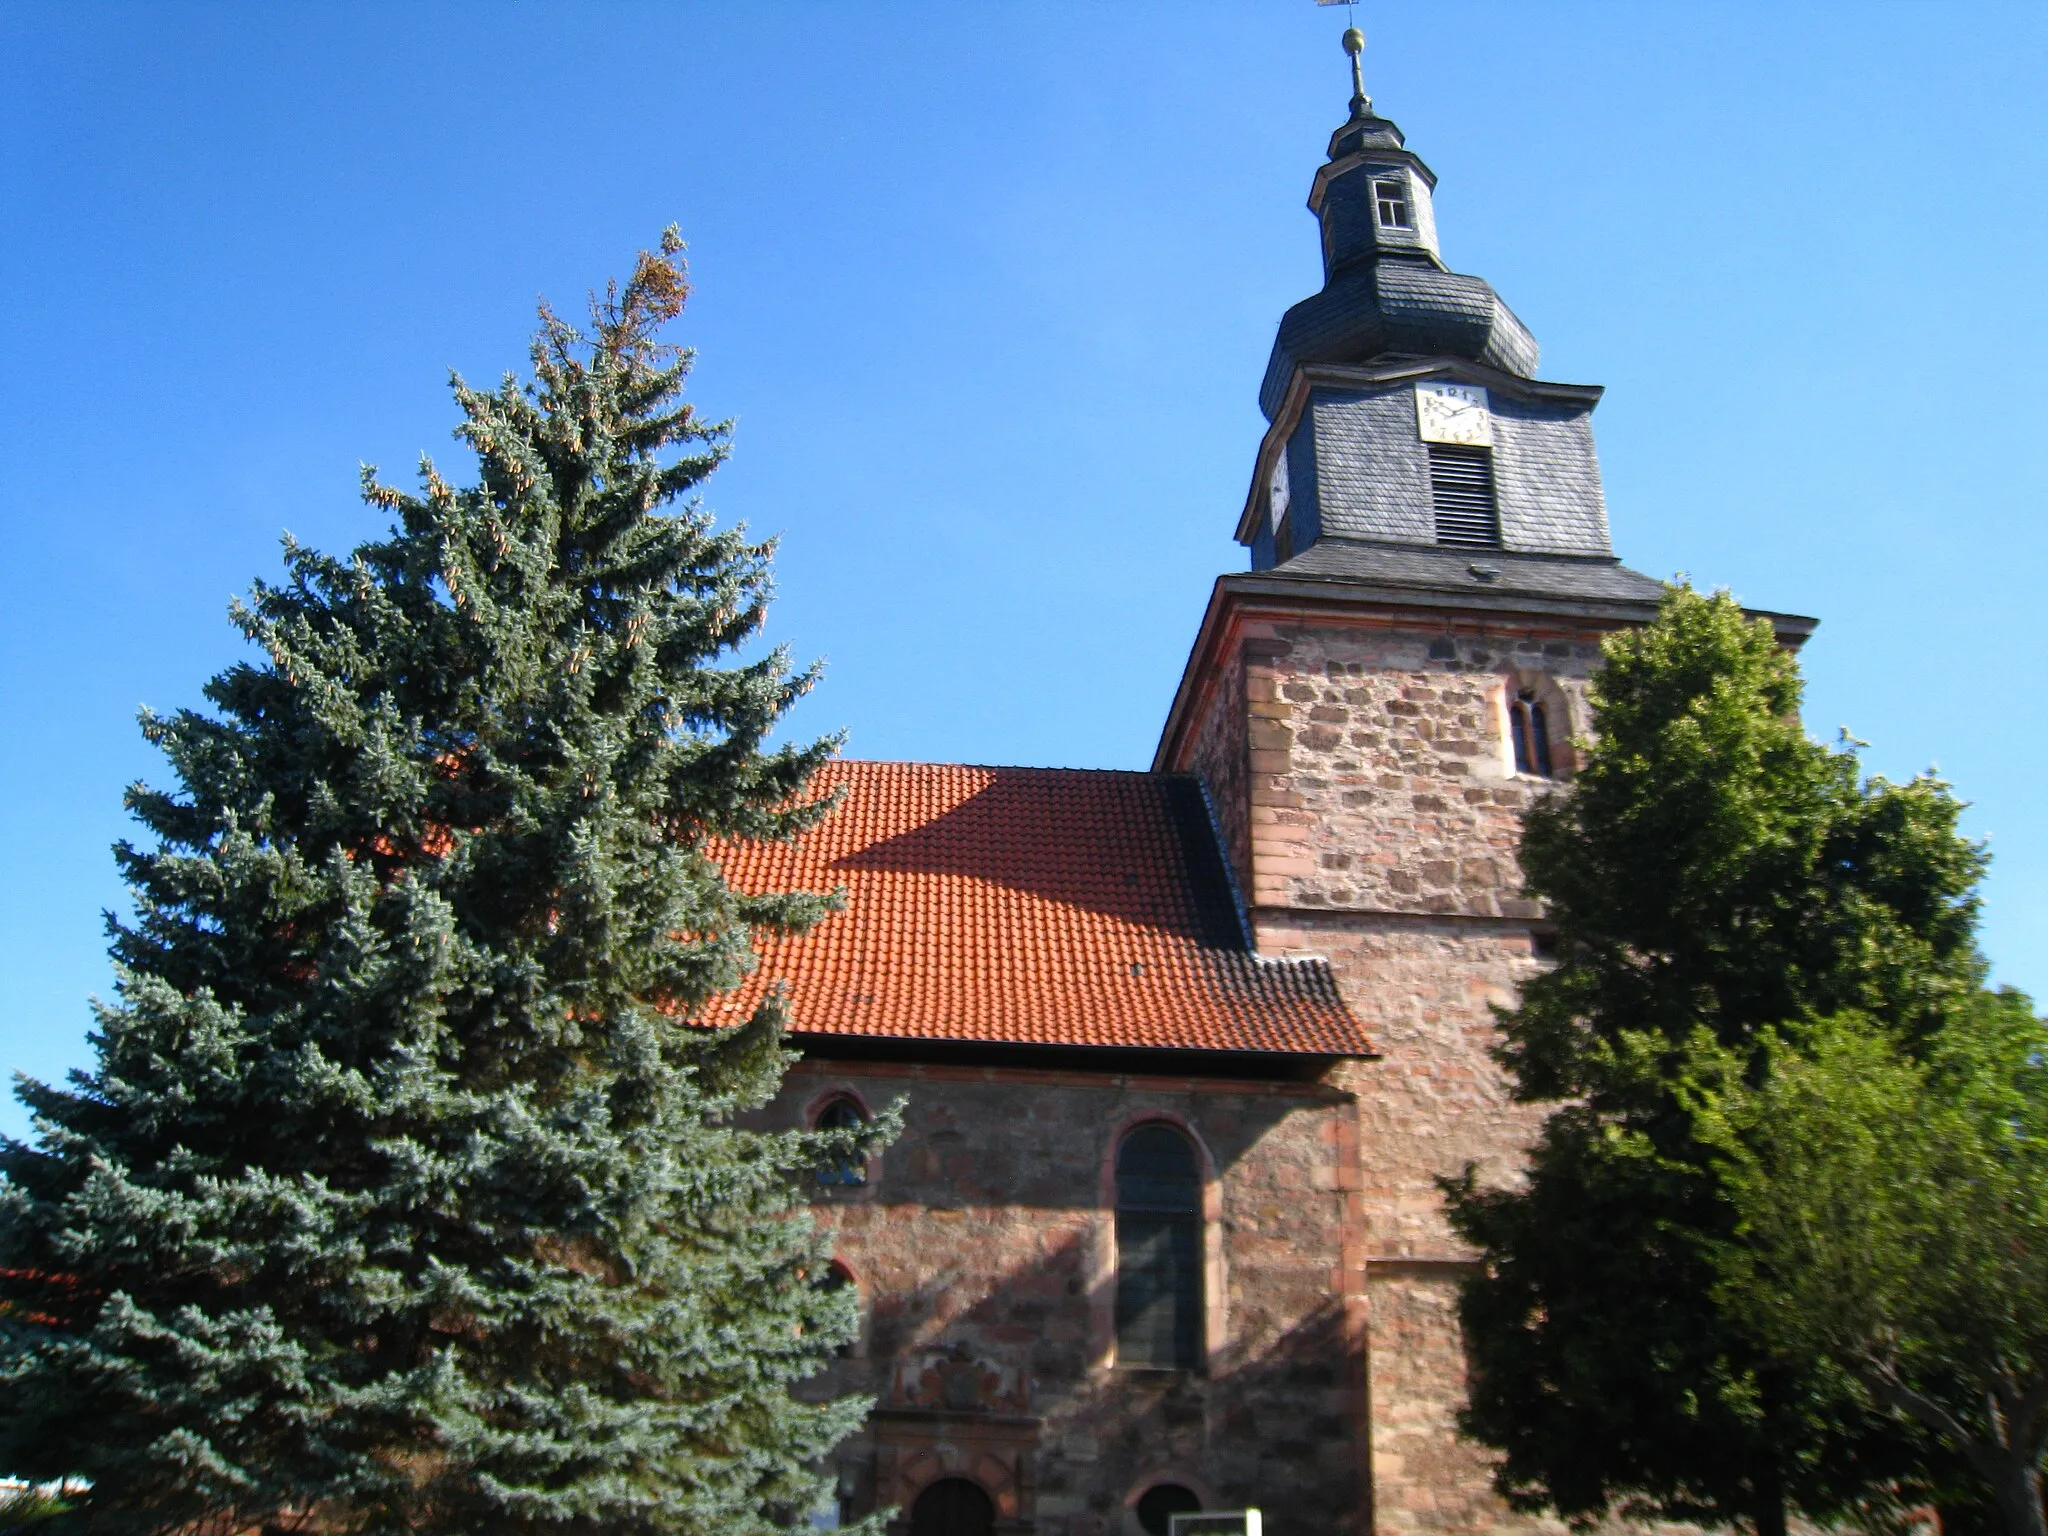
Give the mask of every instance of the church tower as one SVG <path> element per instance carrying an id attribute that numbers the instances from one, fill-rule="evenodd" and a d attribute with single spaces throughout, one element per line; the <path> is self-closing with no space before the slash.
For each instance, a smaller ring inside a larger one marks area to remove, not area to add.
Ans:
<path id="1" fill-rule="evenodd" d="M 1356 1168 L 1348 1173 L 1344 1307 L 1365 1358 L 1371 1527 L 1381 1533 L 1472 1531 L 1520 1524 L 1489 1493 L 1486 1457 L 1455 1434 L 1466 1369 L 1455 1316 L 1458 1281 L 1472 1261 L 1446 1223 L 1435 1180 L 1475 1162 L 1487 1177 L 1510 1174 L 1540 1117 L 1511 1101 L 1492 1047 L 1492 1015 L 1545 960 L 1547 933 L 1539 909 L 1522 894 L 1516 851 L 1524 811 L 1571 777 L 1603 635 L 1653 617 L 1661 586 L 1615 558 L 1590 424 L 1601 388 L 1540 380 L 1536 339 L 1484 280 L 1449 270 L 1431 206 L 1436 177 L 1365 95 L 1354 28 L 1352 105 L 1309 189 L 1320 227 L 1325 284 L 1283 316 L 1259 394 L 1267 428 L 1236 531 L 1252 569 L 1217 581 L 1152 766 L 1205 781 L 1260 955 L 1325 959 L 1379 1055 L 1336 1068 L 1357 1106 Z M 1783 641 L 1798 645 L 1813 621 L 1772 615 Z"/>
<path id="2" fill-rule="evenodd" d="M 1477 1163 L 1486 1179 L 1510 1179 L 1538 1123 L 1493 1062 L 1494 1016 L 1547 961 L 1548 930 L 1516 864 L 1524 813 L 1573 777 L 1604 637 L 1653 618 L 1662 589 L 1614 557 L 1590 426 L 1599 388 L 1540 380 L 1535 338 L 1485 281 L 1447 267 L 1431 210 L 1435 176 L 1365 96 L 1353 30 L 1353 101 L 1309 190 L 1322 238 L 1324 284 L 1282 318 L 1259 398 L 1267 421 L 1237 529 L 1251 568 L 1216 581 L 1150 773 L 844 760 L 819 773 L 840 804 L 800 838 L 722 849 L 726 877 L 741 891 L 845 890 L 845 907 L 806 934 L 777 937 L 717 1018 L 742 1019 L 779 987 L 801 1052 L 764 1121 L 837 1129 L 899 1104 L 903 1133 L 864 1162 L 831 1160 L 813 1171 L 810 1206 L 834 1253 L 822 1283 L 850 1290 L 859 1332 L 807 1391 L 872 1397 L 868 1422 L 834 1452 L 834 1497 L 813 1525 L 894 1508 L 889 1536 L 1169 1536 L 1176 1514 L 1262 1509 L 1269 1536 L 1446 1536 L 1536 1529 L 1491 1495 L 1487 1455 L 1456 1433 L 1467 1382 L 1455 1303 L 1472 1259 L 1446 1223 L 1437 1180 Z M 1796 646 L 1813 621 L 1772 615 L 1781 641 Z"/>

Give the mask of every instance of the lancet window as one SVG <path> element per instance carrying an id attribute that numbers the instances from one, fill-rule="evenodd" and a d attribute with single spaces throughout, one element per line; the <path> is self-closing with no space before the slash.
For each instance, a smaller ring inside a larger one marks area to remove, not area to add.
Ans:
<path id="1" fill-rule="evenodd" d="M 1116 1239 L 1118 1264 L 1116 1298 L 1117 1360 L 1120 1365 L 1191 1369 L 1200 1365 L 1203 1311 L 1201 1185 L 1196 1149 L 1185 1135 L 1166 1124 L 1148 1123 L 1132 1131 L 1119 1147 L 1116 1168 Z"/>

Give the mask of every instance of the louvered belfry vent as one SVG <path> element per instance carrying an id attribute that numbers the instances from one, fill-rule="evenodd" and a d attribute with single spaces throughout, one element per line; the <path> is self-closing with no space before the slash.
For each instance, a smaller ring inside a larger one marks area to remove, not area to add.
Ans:
<path id="1" fill-rule="evenodd" d="M 1498 548 L 1501 544 L 1490 448 L 1431 443 L 1428 448 L 1436 542 L 1443 545 Z"/>

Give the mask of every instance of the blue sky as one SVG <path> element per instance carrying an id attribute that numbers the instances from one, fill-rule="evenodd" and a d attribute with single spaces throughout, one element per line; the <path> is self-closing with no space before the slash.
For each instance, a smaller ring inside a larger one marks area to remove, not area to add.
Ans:
<path id="1" fill-rule="evenodd" d="M 571 305 L 675 219 L 690 239 L 698 293 L 679 330 L 701 352 L 695 398 L 737 421 L 737 452 L 708 497 L 720 514 L 784 536 L 774 633 L 829 667 L 799 725 L 846 729 L 859 756 L 1143 767 L 1214 575 L 1244 563 L 1230 539 L 1260 427 L 1253 396 L 1278 315 L 1320 281 L 1307 185 L 1347 97 L 1341 11 L 1296 0 L 1154 4 L 556 4 L 13 4 L 0 9 L 0 447 L 0 847 L 0 1064 L 50 1077 L 85 1059 L 86 995 L 107 988 L 99 913 L 123 900 L 106 847 L 124 832 L 122 785 L 162 772 L 133 729 L 136 707 L 185 705 L 237 649 L 224 604 L 276 564 L 279 532 L 342 549 L 377 531 L 354 491 L 359 460 L 403 477 L 423 449 L 454 463 L 447 370 L 485 381 L 520 363 L 538 295 Z M 1438 219 L 1451 265 L 1489 278 L 1544 343 L 1544 377 L 1609 386 L 1596 420 L 1617 548 L 1633 565 L 1825 620 L 1806 657 L 1812 727 L 1850 726 L 1890 776 L 1940 764 L 1994 848 L 1985 938 L 1999 977 L 2048 995 L 2048 814 L 2035 775 L 2048 750 L 2048 672 L 2037 671 L 2048 479 L 2038 358 L 2047 353 L 2048 137 L 2041 129 L 2048 14 L 2039 4 L 1413 2 L 1362 7 L 1370 90 L 1440 176 Z"/>

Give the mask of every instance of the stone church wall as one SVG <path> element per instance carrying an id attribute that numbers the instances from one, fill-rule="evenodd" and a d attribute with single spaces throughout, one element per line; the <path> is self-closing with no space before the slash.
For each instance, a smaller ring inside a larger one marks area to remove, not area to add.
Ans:
<path id="1" fill-rule="evenodd" d="M 1380 1056 L 1341 1063 L 1322 1084 L 1133 1077 L 1108 1073 L 806 1059 L 770 1113 L 782 1124 L 804 1121 L 837 1093 L 875 1108 L 903 1098 L 906 1130 L 857 1188 L 820 1188 L 816 1207 L 864 1301 L 862 1340 L 817 1389 L 871 1393 L 879 1406 L 838 1463 L 850 1511 L 911 1504 L 938 1477 L 968 1476 L 995 1495 L 1005 1536 L 1139 1536 L 1132 1505 L 1156 1481 L 1193 1487 L 1210 1507 L 1261 1506 L 1274 1536 L 1376 1531 L 1407 1536 L 1557 1529 L 1509 1514 L 1489 1490 L 1489 1457 L 1455 1431 L 1467 1384 L 1455 1302 L 1471 1259 L 1446 1224 L 1437 1180 L 1475 1163 L 1489 1182 L 1511 1179 L 1541 1113 L 1513 1103 L 1492 1051 L 1499 1009 L 1541 965 L 1541 915 L 1523 894 L 1515 855 L 1523 815 L 1556 781 L 1516 771 L 1507 736 L 1509 702 L 1524 689 L 1546 709 L 1557 768 L 1568 774 L 1601 639 L 1596 626 L 1513 627 L 1469 617 L 1446 623 L 1364 606 L 1331 619 L 1239 613 L 1192 713 L 1180 762 L 1206 780 L 1262 954 L 1324 957 Z M 1205 1152 L 1206 1368 L 1195 1372 L 1129 1369 L 1114 1360 L 1114 1149 L 1122 1132 L 1149 1116 L 1182 1124 Z"/>
<path id="2" fill-rule="evenodd" d="M 1545 701 L 1557 757 L 1585 720 L 1584 683 L 1599 660 L 1597 637 L 1530 633 L 1451 634 L 1361 625 L 1338 627 L 1272 626 L 1270 635 L 1249 634 L 1250 799 L 1272 807 L 1251 817 L 1253 905 L 1526 919 L 1536 912 L 1522 896 L 1515 856 L 1523 813 L 1551 782 L 1515 772 L 1505 730 L 1510 693 L 1528 687 Z"/>
<path id="3" fill-rule="evenodd" d="M 1357 1097 L 1360 1219 L 1367 1284 L 1373 1523 L 1383 1533 L 1487 1532 L 1546 1526 L 1510 1514 L 1489 1491 L 1489 1457 L 1455 1431 L 1467 1375 L 1456 1319 L 1457 1286 L 1471 1259 L 1447 1224 L 1436 1179 L 1475 1163 L 1489 1182 L 1510 1180 L 1542 1114 L 1511 1102 L 1507 1080 L 1489 1052 L 1498 1039 L 1494 1014 L 1540 966 L 1538 909 L 1522 895 L 1516 853 L 1522 815 L 1553 782 L 1515 771 L 1505 712 L 1512 690 L 1530 689 L 1546 706 L 1559 771 L 1570 771 L 1569 737 L 1587 729 L 1586 681 L 1600 660 L 1598 631 L 1414 624 L 1385 613 L 1333 624 L 1249 623 L 1242 629 L 1248 733 L 1247 827 L 1254 926 L 1262 953 L 1324 956 L 1382 1055 L 1342 1066 L 1336 1082 Z"/>
<path id="4" fill-rule="evenodd" d="M 1489 1456 L 1456 1433 L 1456 1415 L 1466 1396 L 1466 1368 L 1456 1320 L 1457 1287 L 1468 1267 L 1466 1251 L 1449 1228 L 1436 1180 L 1476 1163 L 1487 1182 L 1509 1181 L 1540 1121 L 1540 1110 L 1510 1103 L 1505 1079 L 1488 1052 L 1497 1039 L 1491 1008 L 1511 1003 L 1517 985 L 1537 968 L 1526 927 L 1439 918 L 1414 919 L 1333 912 L 1270 917 L 1259 924 L 1260 946 L 1269 953 L 1324 954 L 1382 1053 L 1378 1060 L 1346 1063 L 1337 1080 L 1357 1095 L 1360 1157 L 1359 1205 L 1367 1281 L 1372 1481 L 1376 1528 L 1383 1536 L 1505 1530 L 1524 1526 L 1489 1492 Z"/>
<path id="5" fill-rule="evenodd" d="M 1139 1536 L 1132 1504 L 1155 1481 L 1183 1483 L 1215 1507 L 1262 1506 L 1273 1536 L 1363 1532 L 1363 1308 L 1344 1304 L 1361 1266 L 1345 1228 L 1357 1209 L 1354 1104 L 1331 1085 L 1126 1077 L 1106 1074 L 805 1060 L 792 1073 L 770 1115 L 784 1125 L 806 1119 L 834 1094 L 851 1093 L 872 1109 L 903 1099 L 905 1133 L 873 1162 L 864 1186 L 820 1189 L 816 1208 L 863 1299 L 862 1341 L 816 1388 L 871 1393 L 879 1404 L 864 1433 L 841 1451 L 841 1477 L 853 1511 L 894 1504 L 907 1513 L 919 1490 L 942 1475 L 969 1475 L 997 1496 L 1002 1531 L 1060 1536 Z M 1149 1118 L 1167 1118 L 1190 1132 L 1206 1155 L 1207 1368 L 1195 1372 L 1123 1368 L 1114 1361 L 1114 1148 L 1124 1130 Z"/>

